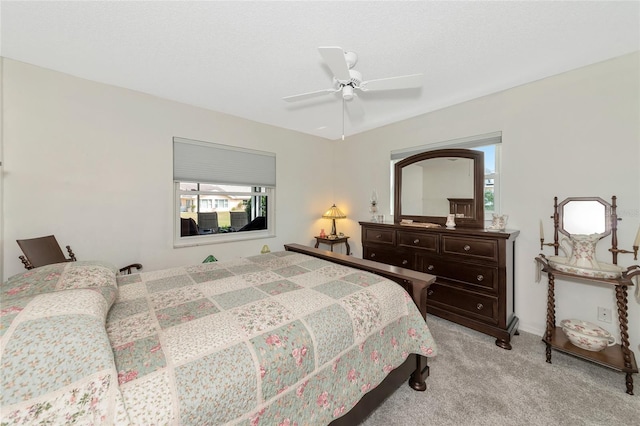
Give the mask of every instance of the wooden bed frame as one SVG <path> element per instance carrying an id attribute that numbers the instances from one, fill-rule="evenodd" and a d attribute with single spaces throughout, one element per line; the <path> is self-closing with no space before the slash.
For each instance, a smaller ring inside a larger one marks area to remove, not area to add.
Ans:
<path id="1" fill-rule="evenodd" d="M 410 294 L 426 321 L 426 313 L 427 289 L 436 280 L 435 276 L 411 270 L 323 250 L 313 248 L 298 244 L 285 244 L 285 250 L 308 255 L 383 276 L 399 284 Z M 361 422 L 372 412 L 406 380 L 415 391 L 426 391 L 426 379 L 430 373 L 426 357 L 416 354 L 411 354 L 404 363 L 390 373 L 376 388 L 369 392 L 346 414 L 330 423 L 331 426 L 351 426 Z"/>

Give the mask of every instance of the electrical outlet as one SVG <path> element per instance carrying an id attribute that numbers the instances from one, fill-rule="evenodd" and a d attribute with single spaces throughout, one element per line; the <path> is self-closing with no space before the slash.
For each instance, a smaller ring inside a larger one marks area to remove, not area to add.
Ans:
<path id="1" fill-rule="evenodd" d="M 613 322 L 612 321 L 612 311 L 610 308 L 598 307 L 598 320 L 601 321 L 609 323 Z"/>

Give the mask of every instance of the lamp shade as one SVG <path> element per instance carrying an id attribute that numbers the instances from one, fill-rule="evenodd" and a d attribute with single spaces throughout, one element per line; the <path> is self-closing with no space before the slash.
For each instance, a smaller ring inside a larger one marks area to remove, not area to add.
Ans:
<path id="1" fill-rule="evenodd" d="M 332 225 L 331 236 L 335 236 L 336 234 L 335 219 L 342 219 L 346 218 L 346 215 L 337 208 L 335 204 L 333 204 L 331 208 L 325 212 L 322 216 L 322 218 L 331 219 L 332 219 Z"/>
<path id="2" fill-rule="evenodd" d="M 346 218 L 346 215 L 341 211 L 337 208 L 335 204 L 333 204 L 331 208 L 326 211 L 322 216 L 322 218 L 331 219 L 341 219 Z"/>

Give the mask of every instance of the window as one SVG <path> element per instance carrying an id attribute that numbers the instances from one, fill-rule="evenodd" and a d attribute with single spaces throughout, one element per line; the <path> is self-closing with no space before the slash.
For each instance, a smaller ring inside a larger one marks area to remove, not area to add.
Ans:
<path id="1" fill-rule="evenodd" d="M 176 211 L 174 246 L 178 247 L 183 246 L 198 245 L 274 236 L 275 164 L 275 154 L 178 138 L 174 138 L 174 180 Z"/>
<path id="2" fill-rule="evenodd" d="M 479 135 L 410 148 L 399 150 L 391 151 L 391 190 L 390 211 L 394 211 L 393 199 L 394 189 L 394 167 L 397 162 L 403 159 L 418 153 L 437 149 L 458 148 L 472 149 L 484 152 L 484 165 L 485 171 L 484 190 L 485 220 L 490 220 L 492 213 L 499 213 L 500 154 L 502 139 L 502 132 L 495 132 L 489 134 Z"/>
<path id="3" fill-rule="evenodd" d="M 218 209 L 228 209 L 228 204 L 229 200 L 227 199 L 215 199 L 215 208 Z"/>

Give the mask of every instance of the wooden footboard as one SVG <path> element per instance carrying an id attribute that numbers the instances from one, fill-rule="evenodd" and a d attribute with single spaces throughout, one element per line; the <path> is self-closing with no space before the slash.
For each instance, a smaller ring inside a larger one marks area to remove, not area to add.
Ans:
<path id="1" fill-rule="evenodd" d="M 285 250 L 301 253 L 372 273 L 385 277 L 399 284 L 410 294 L 426 321 L 426 313 L 427 289 L 435 281 L 436 277 L 432 275 L 381 263 L 314 248 L 298 244 L 285 244 Z M 426 390 L 426 379 L 429 374 L 429 368 L 427 364 L 427 358 L 416 354 L 411 354 L 403 364 L 390 373 L 380 385 L 370 392 L 346 415 L 332 422 L 332 426 L 358 424 L 401 385 L 409 376 L 409 386 L 418 391 Z"/>
<path id="2" fill-rule="evenodd" d="M 401 285 L 412 297 L 426 321 L 426 310 L 427 290 L 430 285 L 435 281 L 436 277 L 432 275 L 412 270 L 363 259 L 356 258 L 342 254 L 318 249 L 298 244 L 284 244 L 285 250 L 301 253 L 372 273 L 383 276 Z"/>

